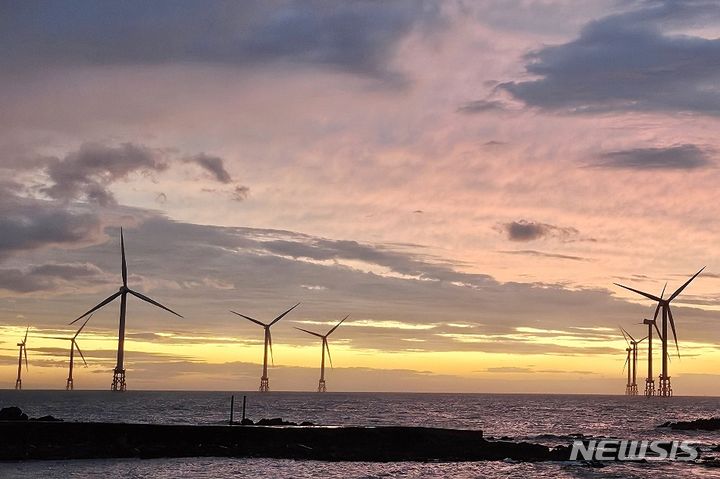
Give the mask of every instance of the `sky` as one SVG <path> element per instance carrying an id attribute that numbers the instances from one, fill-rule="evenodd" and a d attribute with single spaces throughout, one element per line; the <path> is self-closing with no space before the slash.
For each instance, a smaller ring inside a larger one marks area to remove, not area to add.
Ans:
<path id="1" fill-rule="evenodd" d="M 68 343 L 43 337 L 74 334 L 69 322 L 114 292 L 121 285 L 119 231 L 124 230 L 131 286 L 185 316 L 183 320 L 130 297 L 128 309 L 125 364 L 129 389 L 256 390 L 261 372 L 263 329 L 228 312 L 234 310 L 267 322 L 297 302 L 302 304 L 273 327 L 272 390 L 314 390 L 317 386 L 321 342 L 294 327 L 324 332 L 347 314 L 351 317 L 329 338 L 334 368 L 327 370 L 327 390 L 561 393 L 624 393 L 625 346 L 619 325 L 638 338 L 646 335 L 641 320 L 654 314 L 653 302 L 613 285 L 616 281 L 658 295 L 666 283 L 672 292 L 704 265 L 708 268 L 673 302 L 680 350 L 669 362 L 675 395 L 720 395 L 720 252 L 720 171 L 717 166 L 720 146 L 720 5 L 710 0 L 300 1 L 57 2 L 8 0 L 0 3 L 0 296 L 0 387 L 14 387 L 19 341 L 30 326 L 25 389 L 63 389 L 67 375 Z M 75 370 L 76 389 L 110 389 L 117 342 L 118 304 L 114 302 L 95 314 L 77 340 L 89 365 Z M 645 379 L 645 351 L 641 348 L 638 378 Z"/>

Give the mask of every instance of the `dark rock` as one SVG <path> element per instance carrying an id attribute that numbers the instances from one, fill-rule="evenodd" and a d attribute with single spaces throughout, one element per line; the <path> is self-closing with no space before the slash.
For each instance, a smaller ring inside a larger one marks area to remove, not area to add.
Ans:
<path id="1" fill-rule="evenodd" d="M 58 422 L 62 422 L 63 420 L 64 419 L 55 418 L 55 417 L 51 415 L 47 415 L 39 418 L 30 418 L 30 421 L 43 421 Z"/>
<path id="2" fill-rule="evenodd" d="M 242 425 L 252 425 L 254 424 L 252 420 L 248 418 L 244 418 L 240 423 Z"/>
<path id="3" fill-rule="evenodd" d="M 0 409 L 0 420 L 7 421 L 24 421 L 28 420 L 28 416 L 19 408 L 13 406 Z"/>
<path id="4" fill-rule="evenodd" d="M 264 418 L 259 420 L 256 424 L 262 426 L 281 426 L 286 425 L 295 426 L 298 424 L 290 421 L 285 421 L 281 418 L 272 418 L 270 419 Z"/>
<path id="5" fill-rule="evenodd" d="M 673 423 L 668 422 L 658 427 L 669 427 L 674 430 L 696 430 L 713 431 L 720 430 L 720 418 L 710 418 L 706 419 L 698 419 L 691 421 L 680 421 Z"/>
<path id="6" fill-rule="evenodd" d="M 300 426 L 314 426 L 315 424 L 309 421 L 304 421 L 300 423 Z"/>

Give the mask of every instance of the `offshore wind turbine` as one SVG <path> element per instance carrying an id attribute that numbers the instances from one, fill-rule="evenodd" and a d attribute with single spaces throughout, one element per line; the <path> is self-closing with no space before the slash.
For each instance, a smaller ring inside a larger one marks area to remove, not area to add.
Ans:
<path id="1" fill-rule="evenodd" d="M 662 341 L 662 337 L 658 328 L 656 319 L 650 319 L 644 318 L 642 324 L 648 325 L 648 331 L 647 335 L 648 341 L 648 368 L 644 393 L 646 397 L 655 396 L 656 392 L 653 371 L 653 327 L 658 334 L 658 336 Z M 660 298 L 663 298 L 667 286 L 666 282 L 661 293 Z"/>
<path id="2" fill-rule="evenodd" d="M 626 340 L 629 344 L 631 348 L 632 354 L 631 366 L 632 374 L 632 382 L 629 381 L 630 390 L 629 394 L 634 396 L 638 394 L 637 381 L 637 371 L 638 349 L 638 344 L 647 338 L 643 338 L 638 341 L 633 338 L 625 329 L 621 327 L 621 330 Z"/>
<path id="3" fill-rule="evenodd" d="M 22 380 L 21 376 L 22 368 L 22 360 L 24 355 L 25 360 L 26 370 L 29 370 L 28 362 L 27 358 L 26 343 L 27 339 L 29 330 L 29 325 L 23 340 L 16 345 L 19 347 L 19 353 L 18 366 L 17 377 L 15 385 L 16 390 L 22 390 Z"/>
<path id="4" fill-rule="evenodd" d="M 657 326 L 657 323 L 655 319 L 649 319 L 645 318 L 642 323 L 648 326 L 648 332 L 647 336 L 648 340 L 648 370 L 646 380 L 644 395 L 647 397 L 654 396 L 656 392 L 653 374 L 653 351 L 652 347 L 653 331 L 654 327 L 660 337 L 660 332 Z"/>
<path id="5" fill-rule="evenodd" d="M 69 372 L 66 384 L 66 390 L 73 390 L 74 388 L 73 378 L 74 356 L 75 348 L 81 357 L 86 368 L 87 367 L 87 363 L 82 352 L 79 347 L 76 340 L 77 337 L 91 318 L 93 314 L 90 314 L 82 325 L 72 337 L 43 337 L 47 339 L 66 340 L 71 341 L 70 348 Z"/>
<path id="6" fill-rule="evenodd" d="M 626 353 L 626 360 L 623 367 L 623 372 L 627 367 L 627 381 L 626 386 L 625 395 L 631 395 L 631 374 L 632 366 L 631 359 L 632 349 L 628 343 L 628 347 L 625 349 Z M 623 336 L 626 341 L 627 343 L 627 339 Z"/>
<path id="7" fill-rule="evenodd" d="M 278 322 L 286 315 L 301 304 L 299 302 L 289 309 L 278 316 L 269 323 L 264 323 L 258 320 L 231 310 L 230 312 L 246 319 L 264 328 L 264 345 L 263 368 L 259 390 L 261 392 L 269 392 L 269 379 L 267 374 L 267 370 L 268 348 L 270 351 L 271 359 L 274 366 L 274 360 L 272 350 L 272 339 L 270 330 L 271 326 Z"/>
<path id="8" fill-rule="evenodd" d="M 669 357 L 668 350 L 668 320 L 670 324 L 675 342 L 678 355 L 679 357 L 679 349 L 674 319 L 671 311 L 670 304 L 705 268 L 704 266 L 671 295 L 666 299 L 626 286 L 614 282 L 614 284 L 625 289 L 632 291 L 658 303 L 654 317 L 655 321 L 660 310 L 662 310 L 662 330 L 660 335 L 662 347 L 662 365 L 658 395 L 662 397 L 668 397 L 672 396 L 672 390 L 668 367 L 668 361 Z"/>
<path id="9" fill-rule="evenodd" d="M 317 337 L 321 338 L 322 342 L 321 349 L 322 353 L 321 358 L 321 371 L 318 388 L 318 392 L 326 392 L 325 375 L 325 352 L 327 349 L 327 354 L 332 368 L 332 362 L 327 338 L 350 316 L 347 315 L 337 324 L 324 335 L 301 328 L 296 327 L 296 329 Z"/>
<path id="10" fill-rule="evenodd" d="M 113 374 L 113 381 L 111 387 L 111 391 L 126 391 L 126 385 L 124 363 L 124 347 L 127 297 L 128 293 L 142 300 L 167 311 L 181 318 L 181 315 L 150 298 L 129 288 L 127 284 L 128 277 L 124 243 L 123 231 L 121 227 L 120 232 L 121 241 L 122 271 L 122 284 L 117 292 L 110 296 L 94 307 L 70 323 L 70 325 L 89 315 L 119 297 L 120 297 L 120 310 L 118 340 L 117 362 Z"/>

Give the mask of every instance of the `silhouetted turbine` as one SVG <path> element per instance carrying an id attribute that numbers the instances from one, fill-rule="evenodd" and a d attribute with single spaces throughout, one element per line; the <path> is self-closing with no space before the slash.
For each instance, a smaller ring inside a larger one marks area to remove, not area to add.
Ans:
<path id="1" fill-rule="evenodd" d="M 69 372 L 66 384 L 66 390 L 73 390 L 74 388 L 73 378 L 74 358 L 74 351 L 76 348 L 81 357 L 86 368 L 87 367 L 87 363 L 82 352 L 79 347 L 76 340 L 77 337 L 91 318 L 93 314 L 90 314 L 82 325 L 72 337 L 43 337 L 47 339 L 66 340 L 71 341 L 70 348 Z"/>
<path id="2" fill-rule="evenodd" d="M 637 387 L 637 371 L 638 349 L 638 344 L 648 338 L 643 338 L 638 341 L 633 338 L 624 328 L 620 327 L 622 333 L 626 341 L 630 346 L 632 354 L 631 366 L 629 370 L 628 382 L 629 390 L 629 395 L 637 395 L 638 392 Z M 632 379 L 630 382 L 630 371 L 632 371 Z M 628 394 L 627 389 L 625 394 Z"/>
<path id="3" fill-rule="evenodd" d="M 128 293 L 142 300 L 167 311 L 181 318 L 181 315 L 168 308 L 148 297 L 128 288 L 127 283 L 128 278 L 124 244 L 123 232 L 120 228 L 121 244 L 122 268 L 122 285 L 117 292 L 110 296 L 94 307 L 70 323 L 72 324 L 106 305 L 119 297 L 121 298 L 119 323 L 118 342 L 117 361 L 113 376 L 113 380 L 111 390 L 116 391 L 126 391 L 124 360 L 124 345 L 126 310 L 126 302 Z"/>
<path id="4" fill-rule="evenodd" d="M 349 314 L 324 335 L 301 328 L 296 327 L 296 329 L 317 337 L 321 338 L 322 342 L 321 349 L 322 353 L 321 360 L 321 373 L 318 388 L 318 392 L 326 392 L 326 387 L 324 375 L 325 371 L 325 352 L 327 349 L 327 354 L 332 368 L 332 362 L 327 338 L 349 317 Z"/>
<path id="5" fill-rule="evenodd" d="M 259 391 L 262 392 L 269 392 L 269 379 L 267 373 L 268 348 L 269 348 L 271 357 L 272 364 L 274 365 L 274 359 L 272 349 L 272 339 L 270 329 L 270 327 L 282 319 L 286 315 L 301 304 L 298 301 L 298 303 L 274 319 L 270 323 L 266 324 L 258 320 L 231 310 L 230 312 L 261 326 L 264 328 L 264 345 L 263 368 Z"/>
<path id="6" fill-rule="evenodd" d="M 22 380 L 21 376 L 22 366 L 22 360 L 24 355 L 25 360 L 26 370 L 29 370 L 27 356 L 26 343 L 28 335 L 29 330 L 29 326 L 28 326 L 23 340 L 16 345 L 19 347 L 19 351 L 18 368 L 16 381 L 15 386 L 16 390 L 22 390 Z"/>
<path id="7" fill-rule="evenodd" d="M 662 369 L 660 379 L 659 396 L 666 397 L 672 396 L 672 390 L 668 367 L 668 318 L 672 330 L 677 352 L 679 357 L 679 349 L 674 319 L 671 311 L 670 304 L 705 268 L 703 267 L 671 295 L 667 300 L 653 295 L 621 284 L 615 283 L 614 284 L 625 289 L 632 291 L 645 297 L 658 302 L 654 317 L 655 321 L 660 310 L 662 310 L 662 330 L 661 334 L 662 352 Z"/>

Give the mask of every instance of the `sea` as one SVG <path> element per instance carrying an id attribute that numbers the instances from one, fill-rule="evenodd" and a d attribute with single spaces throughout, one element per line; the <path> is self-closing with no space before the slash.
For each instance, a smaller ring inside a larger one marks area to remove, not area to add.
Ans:
<path id="1" fill-rule="evenodd" d="M 310 421 L 319 425 L 377 426 L 382 425 L 421 426 L 482 430 L 487 438 L 539 443 L 549 445 L 570 444 L 579 437 L 637 440 L 690 440 L 701 447 L 704 457 L 720 454 L 712 450 L 720 444 L 720 431 L 674 431 L 659 426 L 666 422 L 720 416 L 720 398 L 675 396 L 671 399 L 592 395 L 378 393 L 216 392 L 136 391 L 113 393 L 106 391 L 22 391 L 0 390 L 0 406 L 18 406 L 32 418 L 49 414 L 67 421 L 94 421 L 171 424 L 224 424 L 229 420 L 231 395 L 235 395 L 235 420 L 241 419 L 243 396 L 246 396 L 246 416 L 254 420 L 278 417 L 294 422 Z M 635 463 L 618 462 L 590 465 L 578 462 L 555 462 L 529 463 L 506 461 L 417 463 L 413 462 L 372 463 L 202 457 L 163 459 L 122 459 L 0 462 L 0 478 L 184 478 L 437 478 L 635 478 L 720 477 L 720 469 L 697 463 L 663 460 Z"/>

